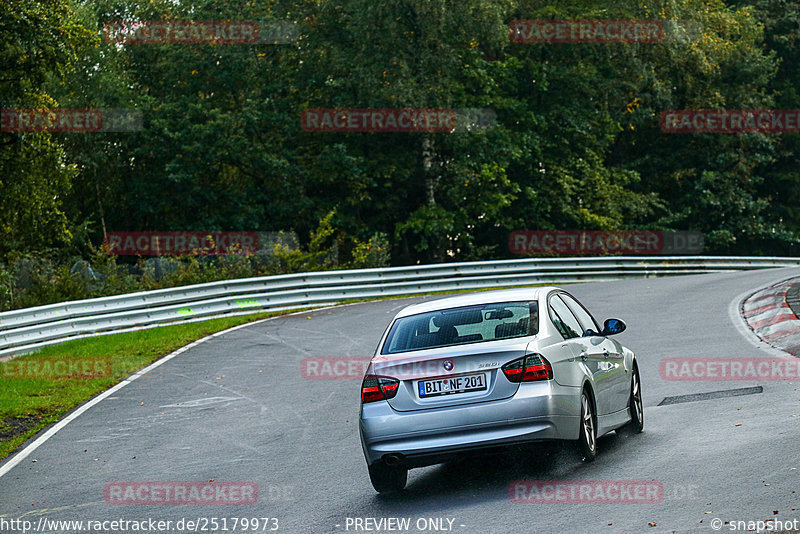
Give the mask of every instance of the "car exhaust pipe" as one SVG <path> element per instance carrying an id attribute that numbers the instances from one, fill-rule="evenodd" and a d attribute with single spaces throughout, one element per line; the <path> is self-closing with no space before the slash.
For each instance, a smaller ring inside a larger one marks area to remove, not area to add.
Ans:
<path id="1" fill-rule="evenodd" d="M 403 463 L 404 459 L 401 454 L 391 453 L 393 454 L 388 454 L 383 457 L 384 462 L 388 466 L 397 466 Z"/>

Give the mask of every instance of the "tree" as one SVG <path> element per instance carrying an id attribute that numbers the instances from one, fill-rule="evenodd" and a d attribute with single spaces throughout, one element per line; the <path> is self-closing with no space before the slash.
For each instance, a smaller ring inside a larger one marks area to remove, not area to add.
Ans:
<path id="1" fill-rule="evenodd" d="M 0 258 L 5 258 L 12 252 L 42 251 L 54 247 L 62 246 L 69 241 L 68 222 L 62 208 L 63 201 L 68 193 L 75 168 L 66 158 L 61 147 L 50 132 L 27 132 L 1 131 L 0 136 L 0 250 Z M 80 25 L 66 0 L 4 0 L 0 16 L 0 108 L 54 108 L 60 104 L 43 87 L 47 79 L 63 77 L 70 71 L 79 51 L 91 41 L 89 32 Z"/>

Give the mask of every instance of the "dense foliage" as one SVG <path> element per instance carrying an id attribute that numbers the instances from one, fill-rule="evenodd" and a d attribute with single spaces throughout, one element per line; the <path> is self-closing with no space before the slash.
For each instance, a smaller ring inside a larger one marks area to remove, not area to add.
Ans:
<path id="1" fill-rule="evenodd" d="M 339 260 L 311 262 L 320 268 L 500 258 L 508 256 L 508 232 L 519 229 L 654 229 L 703 231 L 707 253 L 795 255 L 800 237 L 800 173 L 795 164 L 799 134 L 666 134 L 659 128 L 659 112 L 668 109 L 800 109 L 798 82 L 800 0 L 660 0 L 645 3 L 573 0 L 547 3 L 535 0 L 1 0 L 0 5 L 0 107 L 108 108 L 141 110 L 144 125 L 138 131 L 115 133 L 0 133 L 0 259 L 11 272 L 21 259 L 53 262 L 53 273 L 81 258 L 107 266 L 100 245 L 105 230 L 296 231 L 303 251 L 283 251 L 284 267 L 256 269 L 259 273 L 309 267 L 307 258 L 336 245 Z M 299 116 L 308 108 L 475 108 L 491 110 L 497 119 L 494 127 L 442 133 L 327 133 L 302 131 Z M 296 24 L 296 37 L 287 44 L 115 44 L 101 38 L 103 26 L 112 20 L 282 20 Z M 515 19 L 663 19 L 667 37 L 659 43 L 575 44 L 520 44 L 509 40 L 509 22 Z M 15 276 L 0 268 L 0 283 Z"/>

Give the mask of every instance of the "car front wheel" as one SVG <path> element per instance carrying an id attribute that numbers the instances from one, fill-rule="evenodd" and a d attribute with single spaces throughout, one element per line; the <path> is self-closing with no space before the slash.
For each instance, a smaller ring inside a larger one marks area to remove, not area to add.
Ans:
<path id="1" fill-rule="evenodd" d="M 631 382 L 631 389 L 629 399 L 629 408 L 631 415 L 631 421 L 619 429 L 623 434 L 634 434 L 643 432 L 644 418 L 640 379 L 638 371 L 638 368 L 634 367 Z"/>

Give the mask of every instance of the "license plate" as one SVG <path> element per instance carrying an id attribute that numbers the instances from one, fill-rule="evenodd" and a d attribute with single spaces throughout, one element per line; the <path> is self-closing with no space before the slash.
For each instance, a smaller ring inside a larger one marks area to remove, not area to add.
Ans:
<path id="1" fill-rule="evenodd" d="M 421 398 L 463 393 L 475 391 L 487 390 L 487 380 L 485 374 L 475 374 L 473 375 L 465 375 L 438 379 L 421 381 L 418 382 L 418 391 L 420 399 Z"/>

